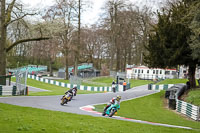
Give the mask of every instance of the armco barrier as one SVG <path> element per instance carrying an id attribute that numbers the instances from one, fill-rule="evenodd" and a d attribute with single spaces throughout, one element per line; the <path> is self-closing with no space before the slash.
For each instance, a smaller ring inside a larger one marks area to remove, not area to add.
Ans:
<path id="1" fill-rule="evenodd" d="M 69 88 L 73 88 L 74 86 L 78 86 L 76 87 L 80 90 L 95 91 L 103 91 L 110 92 L 112 91 L 112 87 L 99 87 L 87 86 L 71 84 L 61 82 L 49 79 L 43 78 L 38 77 L 33 75 L 28 75 L 28 78 L 32 79 L 46 83 L 59 86 Z"/>
<path id="2" fill-rule="evenodd" d="M 16 86 L 10 87 L 12 86 L 0 86 L 0 96 L 8 96 L 17 95 L 16 91 L 17 92 Z"/>
<path id="3" fill-rule="evenodd" d="M 160 85 L 148 84 L 148 90 L 166 90 L 171 87 L 175 85 L 173 84 L 166 84 Z"/>
<path id="4" fill-rule="evenodd" d="M 176 99 L 176 111 L 185 115 L 197 121 L 198 120 L 200 120 L 200 107 L 190 104 L 180 100 Z"/>

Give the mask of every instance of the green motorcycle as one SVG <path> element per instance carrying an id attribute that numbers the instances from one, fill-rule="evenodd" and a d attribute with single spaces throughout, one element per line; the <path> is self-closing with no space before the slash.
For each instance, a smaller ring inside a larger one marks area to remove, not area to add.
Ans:
<path id="1" fill-rule="evenodd" d="M 102 113 L 102 116 L 109 115 L 107 116 L 111 117 L 118 112 L 116 111 L 120 109 L 120 105 L 118 104 L 111 104 L 111 105 L 107 110 Z"/>

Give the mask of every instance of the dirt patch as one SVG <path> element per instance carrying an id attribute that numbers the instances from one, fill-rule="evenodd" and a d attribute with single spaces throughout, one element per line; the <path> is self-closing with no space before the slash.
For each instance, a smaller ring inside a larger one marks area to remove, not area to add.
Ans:
<path id="1" fill-rule="evenodd" d="M 186 99 L 188 96 L 188 94 L 190 90 L 187 90 L 180 98 L 179 100 L 186 101 Z"/>

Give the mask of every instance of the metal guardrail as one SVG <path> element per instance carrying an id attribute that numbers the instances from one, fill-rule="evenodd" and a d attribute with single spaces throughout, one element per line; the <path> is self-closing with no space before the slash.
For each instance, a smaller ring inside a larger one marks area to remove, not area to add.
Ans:
<path id="1" fill-rule="evenodd" d="M 10 96 L 23 95 L 27 95 L 28 94 L 28 90 L 27 86 L 26 89 L 21 91 L 20 94 L 17 90 L 17 87 L 15 86 L 10 87 L 12 86 L 0 86 L 0 96 Z"/>
<path id="2" fill-rule="evenodd" d="M 12 86 L 0 86 L 0 96 L 9 96 L 16 95 L 16 86 L 10 87 Z"/>

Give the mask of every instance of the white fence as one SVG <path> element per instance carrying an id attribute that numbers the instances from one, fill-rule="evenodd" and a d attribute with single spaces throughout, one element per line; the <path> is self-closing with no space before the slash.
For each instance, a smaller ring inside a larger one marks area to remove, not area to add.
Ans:
<path id="1" fill-rule="evenodd" d="M 176 99 L 176 111 L 185 115 L 197 121 L 198 120 L 200 120 L 200 109 L 199 107 L 188 103 L 180 100 Z"/>

